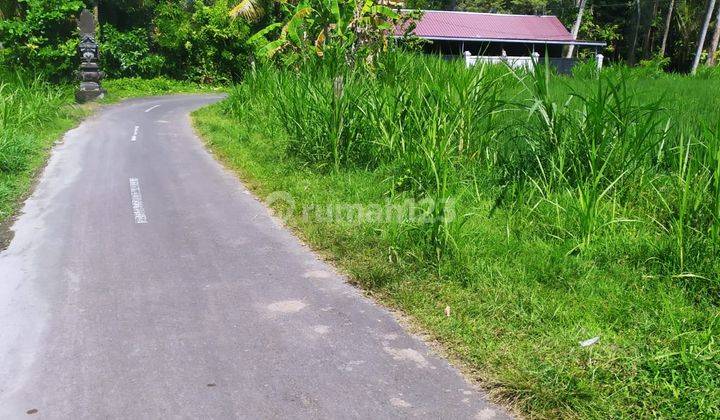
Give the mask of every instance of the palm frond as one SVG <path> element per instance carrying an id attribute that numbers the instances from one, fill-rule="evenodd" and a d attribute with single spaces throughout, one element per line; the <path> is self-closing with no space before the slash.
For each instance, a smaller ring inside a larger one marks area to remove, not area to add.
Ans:
<path id="1" fill-rule="evenodd" d="M 250 20 L 254 20 L 260 17 L 264 14 L 264 9 L 262 4 L 262 0 L 243 0 L 229 12 L 229 15 L 234 18 L 241 17 Z"/>

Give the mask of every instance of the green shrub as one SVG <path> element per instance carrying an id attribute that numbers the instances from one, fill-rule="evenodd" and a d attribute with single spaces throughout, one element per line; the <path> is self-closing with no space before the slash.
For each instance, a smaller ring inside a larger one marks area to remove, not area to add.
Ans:
<path id="1" fill-rule="evenodd" d="M 4 47 L 1 58 L 1 65 L 7 68 L 27 71 L 37 74 L 41 74 L 53 80 L 70 79 L 76 67 L 78 39 L 75 35 L 76 29 L 75 17 L 84 6 L 83 1 L 77 0 L 22 0 L 25 10 L 23 16 L 0 20 L 0 42 Z"/>
<path id="2" fill-rule="evenodd" d="M 663 76 L 665 73 L 665 69 L 669 66 L 670 62 L 670 58 L 666 57 L 656 56 L 649 59 L 640 61 L 638 69 L 634 73 L 634 75 L 640 78 L 655 78 Z"/>
<path id="3" fill-rule="evenodd" d="M 169 64 L 165 69 L 167 75 L 203 83 L 221 83 L 241 79 L 249 65 L 249 48 L 245 43 L 251 30 L 245 21 L 230 18 L 228 14 L 229 6 L 227 0 L 219 0 L 208 6 L 198 0 L 186 9 L 171 3 L 163 4 L 157 7 L 153 21 L 153 40 L 157 46 L 157 52 L 163 56 Z"/>
<path id="4" fill-rule="evenodd" d="M 150 40 L 145 29 L 140 28 L 125 32 L 120 32 L 110 24 L 105 24 L 102 28 L 102 35 L 100 48 L 103 68 L 109 77 L 143 77 L 152 78 L 163 74 L 165 67 L 165 57 L 150 52 Z"/>
<path id="5" fill-rule="evenodd" d="M 720 80 L 720 66 L 716 65 L 714 66 L 703 66 L 699 68 L 697 72 L 695 77 L 702 79 L 709 79 Z"/>
<path id="6" fill-rule="evenodd" d="M 116 14 L 121 13 L 123 17 L 116 26 L 103 21 L 100 29 L 101 57 L 104 71 L 111 77 L 156 77 L 162 75 L 205 83 L 215 84 L 241 79 L 250 62 L 248 47 L 246 43 L 250 29 L 245 21 L 230 18 L 228 0 L 217 0 L 208 5 L 203 2 L 162 2 L 124 8 L 117 5 L 101 5 L 101 11 L 111 10 Z M 54 81 L 72 81 L 78 64 L 76 16 L 87 5 L 81 0 L 22 0 L 16 17 L 0 19 L 0 62 L 4 67 L 23 70 L 42 75 Z"/>

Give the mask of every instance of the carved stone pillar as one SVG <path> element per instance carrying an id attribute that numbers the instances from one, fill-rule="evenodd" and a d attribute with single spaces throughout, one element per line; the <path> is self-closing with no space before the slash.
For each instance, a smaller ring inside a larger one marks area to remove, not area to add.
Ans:
<path id="1" fill-rule="evenodd" d="M 99 50 L 95 35 L 96 31 L 96 23 L 95 18 L 91 12 L 87 10 L 83 10 L 78 21 L 78 26 L 80 33 L 80 43 L 78 49 L 81 61 L 78 74 L 80 82 L 80 86 L 76 93 L 76 102 L 83 103 L 104 97 L 105 90 L 101 87 L 100 82 L 104 75 L 99 66 Z"/>

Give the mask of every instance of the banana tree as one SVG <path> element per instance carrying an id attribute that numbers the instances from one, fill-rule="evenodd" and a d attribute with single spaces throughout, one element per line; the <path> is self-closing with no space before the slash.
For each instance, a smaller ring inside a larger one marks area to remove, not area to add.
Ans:
<path id="1" fill-rule="evenodd" d="M 291 57 L 290 61 L 313 55 L 323 57 L 328 48 L 344 51 L 346 61 L 352 62 L 359 57 L 372 61 L 379 52 L 386 48 L 388 40 L 401 18 L 400 14 L 386 6 L 380 5 L 371 0 L 301 0 L 297 5 L 282 0 L 280 5 L 285 17 L 283 21 L 271 24 L 262 29 L 247 41 L 255 46 L 257 55 L 262 57 L 271 58 L 282 52 Z M 244 0 L 230 13 L 236 16 L 240 16 L 251 19 L 257 18 L 264 8 L 251 0 Z"/>
<path id="2" fill-rule="evenodd" d="M 267 9 L 270 4 L 270 2 L 266 0 L 243 0 L 230 11 L 230 16 L 236 18 L 241 17 L 250 20 L 255 20 L 265 15 Z"/>

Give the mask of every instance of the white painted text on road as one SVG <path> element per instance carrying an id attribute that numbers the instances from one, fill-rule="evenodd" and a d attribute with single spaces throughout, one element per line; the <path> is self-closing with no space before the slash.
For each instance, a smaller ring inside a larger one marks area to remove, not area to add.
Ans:
<path id="1" fill-rule="evenodd" d="M 148 223 L 144 208 L 140 186 L 138 178 L 130 178 L 129 181 L 130 185 L 131 201 L 136 224 L 144 224 Z"/>

